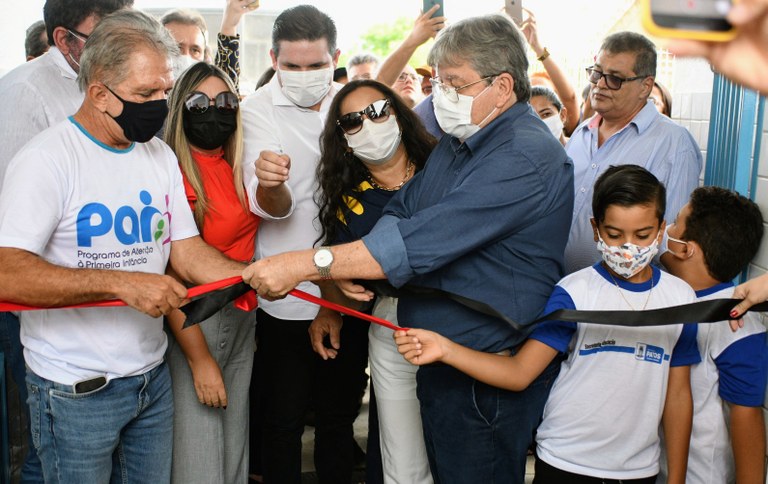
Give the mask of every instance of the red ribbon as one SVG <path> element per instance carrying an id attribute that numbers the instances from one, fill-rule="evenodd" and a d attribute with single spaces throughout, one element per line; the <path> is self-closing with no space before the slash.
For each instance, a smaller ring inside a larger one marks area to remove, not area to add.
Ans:
<path id="1" fill-rule="evenodd" d="M 408 329 L 397 326 L 388 321 L 317 297 L 297 289 L 293 289 L 288 294 L 303 300 L 328 308 L 332 310 L 377 324 L 396 331 Z M 108 300 L 70 305 L 53 308 L 47 308 L 0 301 L 0 311 L 4 312 L 13 311 L 26 311 L 48 309 L 68 309 L 94 307 L 115 307 L 128 306 L 121 299 Z M 234 276 L 229 278 L 193 287 L 188 290 L 187 298 L 193 298 L 242 282 L 242 276 Z M 235 305 L 241 309 L 250 311 L 256 308 L 257 302 L 255 291 L 249 291 L 235 301 Z"/>

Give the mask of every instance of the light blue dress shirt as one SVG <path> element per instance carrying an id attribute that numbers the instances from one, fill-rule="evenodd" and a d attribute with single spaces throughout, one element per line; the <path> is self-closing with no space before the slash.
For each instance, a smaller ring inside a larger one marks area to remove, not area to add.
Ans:
<path id="1" fill-rule="evenodd" d="M 636 164 L 649 170 L 665 185 L 667 192 L 666 221 L 670 224 L 698 184 L 702 166 L 702 158 L 698 145 L 686 129 L 659 113 L 652 102 L 648 101 L 646 105 L 628 125 L 613 135 L 598 147 L 598 128 L 601 117 L 597 115 L 578 126 L 566 146 L 566 151 L 574 165 L 575 196 L 572 223 L 565 253 L 565 269 L 568 274 L 589 266 L 600 260 L 600 254 L 597 250 L 591 225 L 593 188 L 598 177 L 612 165 Z"/>

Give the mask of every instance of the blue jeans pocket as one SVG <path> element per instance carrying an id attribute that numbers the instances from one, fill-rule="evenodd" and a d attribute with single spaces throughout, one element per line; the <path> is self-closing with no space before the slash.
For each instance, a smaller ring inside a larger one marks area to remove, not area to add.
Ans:
<path id="1" fill-rule="evenodd" d="M 472 386 L 474 407 L 479 416 L 489 425 L 493 425 L 498 417 L 499 411 L 499 389 L 475 380 Z"/>

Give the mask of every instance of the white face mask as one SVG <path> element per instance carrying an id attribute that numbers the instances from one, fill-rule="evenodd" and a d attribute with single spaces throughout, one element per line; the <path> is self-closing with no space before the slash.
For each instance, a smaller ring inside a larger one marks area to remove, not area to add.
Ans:
<path id="1" fill-rule="evenodd" d="M 333 76 L 333 71 L 332 67 L 313 70 L 299 71 L 293 71 L 278 69 L 279 77 L 283 94 L 292 102 L 298 106 L 306 108 L 311 107 L 321 102 L 330 89 Z"/>
<path id="2" fill-rule="evenodd" d="M 559 140 L 563 130 L 563 123 L 558 113 L 542 120 L 553 135 Z"/>
<path id="3" fill-rule="evenodd" d="M 344 134 L 346 140 L 348 145 L 353 151 L 356 156 L 366 163 L 374 165 L 380 165 L 390 160 L 394 155 L 400 143 L 401 137 L 401 131 L 394 115 L 390 115 L 386 121 L 379 123 L 375 123 L 368 119 L 363 119 L 363 125 L 360 131 L 352 135 Z"/>
<path id="4" fill-rule="evenodd" d="M 670 226 L 674 226 L 674 224 L 669 224 L 671 225 L 666 226 L 664 234 L 662 240 L 660 250 L 660 254 L 664 254 L 664 253 L 668 252 L 680 258 L 681 254 L 674 251 L 669 248 L 669 242 L 670 240 L 679 244 L 688 245 L 688 242 L 673 237 L 668 234 Z M 693 254 L 693 245 L 688 252 L 687 257 L 691 257 Z"/>
<path id="5" fill-rule="evenodd" d="M 198 61 L 189 56 L 184 55 L 180 55 L 174 59 L 173 64 L 174 78 L 178 79 L 182 73 L 190 67 L 200 61 Z"/>
<path id="6" fill-rule="evenodd" d="M 610 269 L 623 278 L 628 279 L 638 273 L 650 263 L 658 251 L 658 235 L 654 239 L 653 243 L 648 246 L 640 246 L 630 243 L 626 243 L 620 246 L 609 246 L 601 237 L 598 232 L 597 248 L 601 253 L 602 259 Z"/>
<path id="7" fill-rule="evenodd" d="M 496 106 L 477 126 L 471 122 L 471 117 L 473 101 L 484 94 L 494 83 L 490 83 L 481 93 L 474 97 L 466 95 L 458 94 L 458 102 L 453 102 L 448 99 L 441 88 L 433 89 L 433 105 L 437 121 L 443 131 L 457 138 L 463 142 L 470 137 L 479 131 L 487 119 L 497 110 Z"/>

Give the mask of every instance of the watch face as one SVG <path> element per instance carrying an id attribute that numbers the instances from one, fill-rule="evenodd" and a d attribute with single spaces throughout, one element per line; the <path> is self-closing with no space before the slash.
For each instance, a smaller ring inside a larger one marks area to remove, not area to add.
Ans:
<path id="1" fill-rule="evenodd" d="M 314 263 L 319 267 L 328 267 L 333 261 L 333 256 L 331 251 L 327 249 L 322 249 L 317 251 L 314 255 Z"/>

